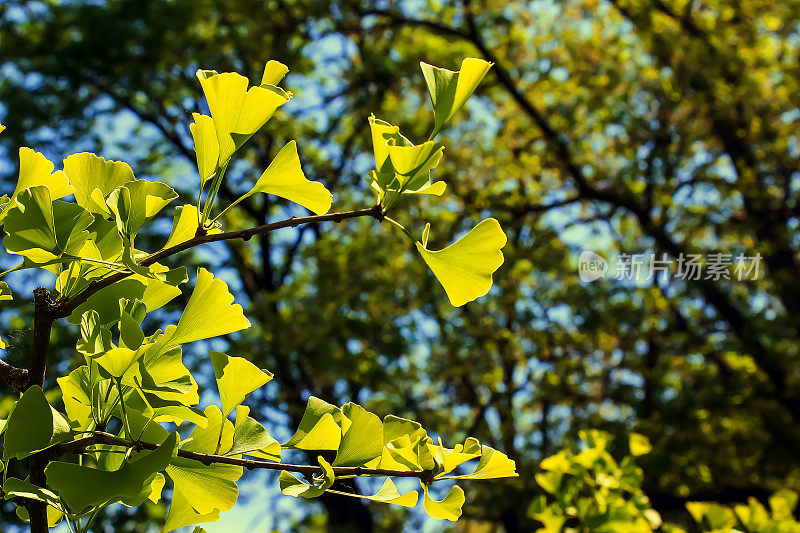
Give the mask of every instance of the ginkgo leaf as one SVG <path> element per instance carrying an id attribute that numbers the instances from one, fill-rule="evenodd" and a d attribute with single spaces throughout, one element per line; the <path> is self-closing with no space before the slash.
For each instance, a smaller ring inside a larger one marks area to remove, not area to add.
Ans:
<path id="1" fill-rule="evenodd" d="M 428 141 L 419 145 L 415 145 L 400 133 L 398 127 L 394 126 L 371 115 L 369 119 L 376 164 L 376 170 L 374 174 L 374 181 L 382 191 L 387 191 L 391 188 L 396 191 L 402 190 L 423 191 L 430 185 L 430 171 L 437 166 L 443 154 L 443 146 L 439 143 Z M 431 192 L 440 194 L 444 192 L 439 185 Z"/>
<path id="2" fill-rule="evenodd" d="M 79 205 L 60 201 L 52 202 L 49 190 L 46 186 L 34 186 L 23 191 L 17 196 L 14 207 L 7 212 L 4 224 L 4 228 L 8 235 L 3 239 L 8 252 L 23 256 L 34 263 L 39 264 L 65 256 L 78 256 L 89 234 L 86 230 L 95 218 Z"/>
<path id="3" fill-rule="evenodd" d="M 90 507 L 104 505 L 111 502 L 137 500 L 144 494 L 150 494 L 144 489 L 149 488 L 157 472 L 166 469 L 177 451 L 178 433 L 171 433 L 160 447 L 152 451 L 141 452 L 125 462 L 118 470 L 108 471 L 85 467 L 72 463 L 53 461 L 45 469 L 48 485 L 55 489 L 72 510 L 81 511 Z"/>
<path id="4" fill-rule="evenodd" d="M 446 183 L 442 181 L 436 181 L 438 182 L 428 183 L 415 190 L 406 189 L 403 194 L 421 194 L 437 196 L 442 196 L 446 190 Z"/>
<path id="5" fill-rule="evenodd" d="M 233 440 L 233 445 L 226 455 L 246 455 L 280 462 L 281 454 L 281 447 L 277 440 L 273 438 L 263 426 L 249 415 L 249 408 L 245 406 L 238 406 L 236 412 Z"/>
<path id="6" fill-rule="evenodd" d="M 261 81 L 261 85 L 268 84 L 277 86 L 289 71 L 287 66 L 275 60 L 271 60 L 266 63 Z"/>
<path id="7" fill-rule="evenodd" d="M 430 251 L 418 241 L 416 244 L 418 251 L 444 288 L 453 306 L 458 307 L 485 295 L 492 286 L 492 274 L 503 264 L 503 255 L 501 250 L 507 241 L 506 236 L 496 219 L 490 218 L 483 221 L 460 239 L 446 248 L 438 251 Z"/>
<path id="8" fill-rule="evenodd" d="M 335 476 L 331 466 L 320 455 L 317 460 L 323 472 L 320 480 L 312 484 L 305 483 L 292 474 L 286 471 L 282 471 L 279 476 L 279 482 L 282 493 L 288 496 L 307 498 L 314 498 L 321 495 L 332 486 L 335 480 Z"/>
<path id="9" fill-rule="evenodd" d="M 190 240 L 196 236 L 199 225 L 199 212 L 196 206 L 192 204 L 186 204 L 175 209 L 175 213 L 173 221 L 173 227 L 169 237 L 162 249 L 170 248 Z M 207 229 L 207 234 L 214 234 L 222 232 L 218 227 Z"/>
<path id="10" fill-rule="evenodd" d="M 419 493 L 413 490 L 405 494 L 400 494 L 391 478 L 387 478 L 379 491 L 373 495 L 369 495 L 353 494 L 336 490 L 328 490 L 328 492 L 335 494 L 354 497 L 382 503 L 394 504 L 409 508 L 413 508 L 417 504 Z"/>
<path id="11" fill-rule="evenodd" d="M 441 144 L 431 141 L 418 145 L 404 146 L 388 145 L 389 158 L 394 170 L 398 176 L 399 188 L 417 189 L 430 182 L 430 171 L 437 166 L 442 156 L 444 149 Z"/>
<path id="12" fill-rule="evenodd" d="M 235 482 L 243 475 L 243 468 L 239 466 L 220 464 L 214 464 L 207 466 L 195 461 L 178 457 L 166 470 L 167 475 L 172 479 L 174 487 L 172 500 L 164 529 L 165 533 L 184 526 L 219 520 L 220 513 L 229 511 L 235 504 L 238 498 L 238 488 Z"/>
<path id="13" fill-rule="evenodd" d="M 135 179 L 132 169 L 127 163 L 120 161 L 107 160 L 92 153 L 84 152 L 70 155 L 64 159 L 64 172 L 75 189 L 75 196 L 76 202 L 90 212 L 108 217 L 112 216 L 104 200 L 113 190 Z M 98 203 L 94 198 L 102 198 Z"/>
<path id="14" fill-rule="evenodd" d="M 116 379 L 121 379 L 144 354 L 144 349 L 134 350 L 122 347 L 115 347 L 105 352 L 104 352 L 93 358 L 96 363 L 112 377 Z"/>
<path id="15" fill-rule="evenodd" d="M 381 468 L 414 471 L 432 469 L 435 465 L 433 457 L 428 446 L 430 440 L 424 428 L 417 422 L 390 415 L 383 419 L 383 438 L 384 444 L 381 459 L 379 464 Z"/>
<path id="16" fill-rule="evenodd" d="M 353 403 L 349 403 L 342 407 L 342 412 L 350 422 L 348 429 L 343 434 L 333 466 L 364 466 L 376 459 L 380 458 L 383 448 L 383 424 L 377 416 L 367 411 L 362 407 Z"/>
<path id="17" fill-rule="evenodd" d="M 246 359 L 238 357 L 230 357 L 224 353 L 209 351 L 221 400 L 222 411 L 225 417 L 244 401 L 247 396 L 271 380 L 273 375 L 260 369 Z"/>
<path id="18" fill-rule="evenodd" d="M 297 430 L 290 440 L 283 444 L 283 448 L 291 448 L 311 450 L 337 450 L 341 441 L 342 429 L 337 422 L 344 424 L 345 418 L 339 408 L 311 395 Z"/>
<path id="19" fill-rule="evenodd" d="M 484 60 L 475 58 L 465 58 L 462 62 L 460 70 L 456 72 L 447 69 L 441 68 L 422 62 L 420 64 L 429 92 L 433 106 L 435 123 L 431 138 L 435 136 L 463 105 L 489 70 L 493 64 Z"/>
<path id="20" fill-rule="evenodd" d="M 481 450 L 480 461 L 472 473 L 461 475 L 457 475 L 441 476 L 441 479 L 489 479 L 513 477 L 518 477 L 516 470 L 516 464 L 504 454 L 486 445 L 482 445 Z"/>
<path id="21" fill-rule="evenodd" d="M 309 181 L 304 175 L 300 162 L 295 141 L 290 141 L 279 152 L 257 181 L 253 188 L 230 205 L 229 209 L 254 193 L 264 193 L 276 195 L 305 207 L 316 214 L 323 214 L 328 212 L 332 203 L 332 196 L 322 183 Z"/>
<path id="22" fill-rule="evenodd" d="M 64 417 L 49 405 L 42 390 L 37 384 L 26 390 L 18 401 L 7 419 L 5 430 L 3 457 L 4 461 L 12 458 L 21 459 L 65 440 L 69 438 L 71 434 L 70 425 Z"/>
<path id="23" fill-rule="evenodd" d="M 100 386 L 96 378 L 93 380 L 87 365 L 83 365 L 66 376 L 57 378 L 57 382 L 60 389 L 67 417 L 73 430 L 79 431 L 86 429 L 94 422 L 92 401 L 95 394 L 106 398 L 106 391 L 110 400 L 102 403 L 98 416 L 101 420 L 110 413 L 110 409 L 117 398 L 116 388 L 109 391 L 110 386 L 110 380 L 105 380 L 104 386 Z"/>
<path id="24" fill-rule="evenodd" d="M 202 189 L 210 178 L 214 175 L 217 170 L 217 166 L 219 159 L 219 143 L 213 119 L 207 115 L 195 113 L 193 115 L 194 122 L 190 126 L 190 131 L 193 138 L 198 170 Z"/>
<path id="25" fill-rule="evenodd" d="M 10 477 L 3 482 L 2 489 L 6 500 L 16 497 L 30 499 L 44 502 L 55 509 L 63 512 L 64 509 L 57 494 L 50 490 L 16 478 Z"/>
<path id="26" fill-rule="evenodd" d="M 176 401 L 188 406 L 199 404 L 198 386 L 182 361 L 182 350 L 180 346 L 165 346 L 160 330 L 149 339 L 151 341 L 137 367 L 127 374 L 123 380 L 123 384 L 140 388 L 147 393 L 151 393 L 167 401 Z"/>
<path id="27" fill-rule="evenodd" d="M 181 449 L 194 452 L 218 455 L 224 455 L 232 448 L 234 440 L 234 426 L 222 413 L 216 405 L 210 405 L 205 409 L 204 414 L 208 421 L 206 428 L 199 427 L 195 427 L 186 443 L 182 447 Z"/>
<path id="28" fill-rule="evenodd" d="M 437 478 L 439 478 L 466 462 L 481 456 L 481 446 L 477 439 L 472 438 L 468 438 L 464 444 L 457 444 L 453 449 L 445 448 L 442 444 L 439 438 L 439 445 L 428 444 L 429 448 L 434 457 L 438 467 L 437 472 Z"/>
<path id="29" fill-rule="evenodd" d="M 183 363 L 181 346 L 165 347 L 160 330 L 155 335 L 150 337 L 145 352 L 138 365 L 130 370 L 121 380 L 124 385 L 139 388 L 144 394 L 149 405 L 157 410 L 161 407 L 178 404 L 185 406 L 193 406 L 199 404 L 198 386 L 188 370 Z M 185 410 L 171 409 L 172 412 L 182 411 L 184 415 L 189 414 Z M 152 397 L 157 397 L 163 401 L 157 401 Z M 201 421 L 200 425 L 205 426 L 205 422 Z"/>
<path id="30" fill-rule="evenodd" d="M 218 73 L 214 71 L 198 70 L 197 75 L 206 98 L 216 131 L 219 148 L 219 157 L 218 168 L 224 166 L 233 153 L 253 134 L 265 124 L 278 108 L 286 103 L 291 98 L 290 94 L 272 84 L 267 83 L 248 89 L 248 79 L 236 73 Z M 269 73 L 265 68 L 267 78 L 276 76 L 277 71 L 270 67 Z"/>
<path id="31" fill-rule="evenodd" d="M 51 200 L 56 200 L 76 192 L 63 171 L 54 171 L 55 165 L 40 153 L 23 146 L 19 151 L 20 170 L 18 180 L 14 191 L 7 202 L 0 202 L 0 224 L 5 217 L 7 213 L 14 205 L 13 201 L 23 191 L 32 187 L 43 186 L 48 189 Z"/>
<path id="32" fill-rule="evenodd" d="M 162 209 L 178 196 L 172 188 L 162 183 L 143 180 L 133 180 L 113 190 L 106 199 L 106 204 L 113 215 L 116 221 L 118 231 L 128 242 L 132 242 L 138 232 L 144 225 L 147 220 L 153 217 Z"/>
<path id="33" fill-rule="evenodd" d="M 165 332 L 165 337 L 169 339 L 169 345 L 178 345 L 203 339 L 216 337 L 249 328 L 251 324 L 245 317 L 241 306 L 233 303 L 234 299 L 227 286 L 222 280 L 215 278 L 209 271 L 199 267 L 195 287 L 179 321 L 177 326 L 169 326 Z"/>
<path id="34" fill-rule="evenodd" d="M 422 484 L 424 492 L 424 508 L 427 514 L 432 517 L 438 519 L 443 519 L 456 522 L 462 513 L 462 508 L 465 502 L 465 498 L 463 489 L 457 485 L 453 486 L 449 492 L 441 501 L 437 501 L 432 498 L 429 493 L 428 485 Z"/>
<path id="35" fill-rule="evenodd" d="M 378 119 L 373 115 L 370 115 L 369 119 L 374 155 L 378 174 L 387 176 L 383 180 L 379 179 L 380 184 L 385 188 L 394 177 L 394 170 L 389 159 L 389 142 L 391 141 L 402 146 L 409 146 L 413 144 L 399 133 L 399 127 L 392 125 L 385 121 Z"/>

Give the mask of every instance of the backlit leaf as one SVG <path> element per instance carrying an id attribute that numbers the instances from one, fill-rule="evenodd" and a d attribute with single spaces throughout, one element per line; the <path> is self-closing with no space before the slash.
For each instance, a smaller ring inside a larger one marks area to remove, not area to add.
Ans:
<path id="1" fill-rule="evenodd" d="M 115 189 L 135 179 L 132 169 L 126 162 L 107 160 L 92 153 L 84 152 L 68 156 L 64 161 L 64 172 L 75 189 L 75 196 L 76 202 L 90 212 L 108 217 L 111 213 L 103 200 L 99 202 L 94 199 L 105 199 Z"/>
<path id="2" fill-rule="evenodd" d="M 430 251 L 420 243 L 416 244 L 419 252 L 444 288 L 453 306 L 459 307 L 486 294 L 492 286 L 492 275 L 503 263 L 502 247 L 506 245 L 507 239 L 497 220 L 490 218 L 480 223 L 463 237 L 446 248 L 438 251 Z"/>
<path id="3" fill-rule="evenodd" d="M 84 467 L 73 463 L 53 461 L 45 469 L 48 485 L 55 489 L 66 503 L 75 511 L 80 511 L 90 507 L 118 501 L 128 502 L 138 500 L 150 485 L 158 472 L 165 469 L 175 455 L 178 441 L 178 433 L 172 433 L 160 447 L 155 450 L 137 453 L 132 459 L 125 461 L 119 469 L 114 471 L 107 471 Z"/>
<path id="4" fill-rule="evenodd" d="M 36 186 L 23 191 L 18 195 L 15 206 L 7 211 L 4 226 L 7 235 L 3 242 L 9 252 L 21 255 L 33 262 L 39 264 L 65 256 L 78 256 L 90 234 L 86 230 L 94 219 L 92 215 L 78 205 L 61 201 L 53 202 L 48 188 L 44 186 Z"/>
<path id="5" fill-rule="evenodd" d="M 432 517 L 438 519 L 443 519 L 455 522 L 461 516 L 463 504 L 465 503 L 465 498 L 463 489 L 456 485 L 452 487 L 448 494 L 440 501 L 436 501 L 430 496 L 428 486 L 423 483 L 424 497 L 424 508 L 427 514 Z"/>
<path id="6" fill-rule="evenodd" d="M 226 416 L 244 401 L 247 396 L 271 380 L 273 375 L 260 369 L 246 359 L 238 357 L 230 357 L 223 353 L 211 351 L 210 355 L 221 400 L 222 412 Z"/>
<path id="7" fill-rule="evenodd" d="M 43 186 L 48 189 L 51 200 L 56 200 L 72 194 L 75 190 L 63 171 L 54 171 L 54 164 L 43 155 L 27 147 L 21 147 L 19 151 L 20 172 L 15 189 L 8 201 L 4 202 L 0 201 L 0 224 L 14 204 L 13 200 L 17 198 L 21 192 L 32 187 Z"/>
<path id="8" fill-rule="evenodd" d="M 64 417 L 49 405 L 42 390 L 38 385 L 34 385 L 25 391 L 7 419 L 4 439 L 3 460 L 14 458 L 21 459 L 70 438 L 70 425 Z"/>
<path id="9" fill-rule="evenodd" d="M 473 58 L 465 58 L 462 62 L 460 70 L 456 72 L 441 68 L 422 62 L 420 64 L 430 95 L 434 110 L 435 125 L 431 137 L 435 136 L 463 105 L 489 70 L 493 64 L 481 59 Z"/>
<path id="10" fill-rule="evenodd" d="M 216 337 L 244 329 L 249 328 L 251 324 L 244 316 L 241 305 L 233 304 L 233 296 L 224 282 L 216 278 L 205 269 L 199 267 L 195 287 L 191 296 L 176 327 L 171 325 L 165 332 L 165 336 L 169 339 L 169 345 L 177 345 L 208 338 Z"/>
<path id="11" fill-rule="evenodd" d="M 252 189 L 234 202 L 231 207 L 248 197 L 256 193 L 264 193 L 276 195 L 305 207 L 316 214 L 323 214 L 328 212 L 332 203 L 332 196 L 322 183 L 309 181 L 304 175 L 300 162 L 295 141 L 290 141 L 281 149 L 265 171 L 261 175 Z"/>

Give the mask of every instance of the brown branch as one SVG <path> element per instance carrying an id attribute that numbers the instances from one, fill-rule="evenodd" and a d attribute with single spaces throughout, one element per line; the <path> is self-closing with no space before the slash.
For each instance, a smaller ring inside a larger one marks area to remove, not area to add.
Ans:
<path id="1" fill-rule="evenodd" d="M 55 319 L 49 291 L 44 288 L 40 287 L 34 290 L 34 322 L 30 361 L 26 389 L 32 386 L 44 387 L 47 358 L 52 328 Z M 27 504 L 27 508 L 30 518 L 30 533 L 44 533 L 48 531 L 47 506 L 44 502 L 32 501 Z M 31 483 L 42 487 L 46 486 L 45 468 L 48 462 L 46 454 L 40 452 L 31 456 L 29 468 Z"/>
<path id="2" fill-rule="evenodd" d="M 149 266 L 161 260 L 191 248 L 207 243 L 239 239 L 248 240 L 256 235 L 266 234 L 276 230 L 286 228 L 329 221 L 336 222 L 359 217 L 370 216 L 379 221 L 383 221 L 383 209 L 379 204 L 373 207 L 359 210 L 301 217 L 292 217 L 288 219 L 248 229 L 214 234 L 200 234 L 189 240 L 152 254 L 141 262 L 140 266 Z M 58 302 L 53 311 L 53 317 L 62 318 L 69 316 L 79 306 L 87 301 L 89 297 L 101 290 L 131 275 L 133 272 L 121 272 L 91 283 L 82 291 L 72 298 Z"/>
<path id="3" fill-rule="evenodd" d="M 28 383 L 28 370 L 14 366 L 0 359 L 0 378 L 12 388 L 18 391 L 22 391 Z"/>
<path id="4" fill-rule="evenodd" d="M 263 460 L 245 459 L 235 457 L 178 450 L 177 456 L 197 461 L 207 466 L 214 464 L 225 464 L 244 467 L 249 470 L 260 469 L 293 472 L 309 476 L 323 473 L 322 467 L 314 465 L 302 465 L 271 462 Z M 70 453 L 80 453 L 90 446 L 100 444 L 122 446 L 129 448 L 134 448 L 138 447 L 150 450 L 157 450 L 161 445 L 145 442 L 131 442 L 108 433 L 95 433 L 95 434 L 51 447 L 47 452 L 51 458 Z M 341 467 L 333 466 L 333 471 L 336 476 L 379 476 L 413 478 L 417 478 L 426 483 L 431 483 L 433 474 L 431 470 L 412 471 L 359 467 Z"/>

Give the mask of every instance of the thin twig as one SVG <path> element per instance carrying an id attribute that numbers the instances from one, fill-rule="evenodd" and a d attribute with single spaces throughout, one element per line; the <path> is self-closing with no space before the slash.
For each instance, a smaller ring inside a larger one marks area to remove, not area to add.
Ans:
<path id="1" fill-rule="evenodd" d="M 370 216 L 379 221 L 383 221 L 383 208 L 379 205 L 369 208 L 359 210 L 301 217 L 294 217 L 281 221 L 243 230 L 233 231 L 216 234 L 200 234 L 189 240 L 152 254 L 141 262 L 139 266 L 149 266 L 161 260 L 191 248 L 207 243 L 239 239 L 248 240 L 254 236 L 268 233 L 280 229 L 329 221 L 340 222 L 347 219 Z M 114 274 L 101 280 L 93 281 L 84 289 L 72 298 L 57 302 L 53 310 L 53 317 L 62 318 L 69 316 L 79 306 L 84 303 L 95 293 L 131 275 L 132 271 Z"/>
<path id="2" fill-rule="evenodd" d="M 214 464 L 225 464 L 244 467 L 249 470 L 260 469 L 293 472 L 305 475 L 314 475 L 323 473 L 322 467 L 315 465 L 303 465 L 269 462 L 271 461 L 249 459 L 213 454 L 206 454 L 178 449 L 177 456 L 197 461 L 207 466 Z M 66 454 L 80 452 L 91 446 L 99 444 L 122 446 L 130 448 L 138 446 L 144 449 L 155 450 L 159 448 L 157 444 L 146 442 L 133 443 L 129 441 L 108 433 L 95 433 L 95 434 L 51 447 L 47 452 L 50 457 L 56 457 Z M 333 471 L 336 476 L 379 476 L 413 478 L 417 478 L 427 482 L 431 481 L 432 470 L 413 471 L 358 467 L 347 467 L 333 466 Z"/>

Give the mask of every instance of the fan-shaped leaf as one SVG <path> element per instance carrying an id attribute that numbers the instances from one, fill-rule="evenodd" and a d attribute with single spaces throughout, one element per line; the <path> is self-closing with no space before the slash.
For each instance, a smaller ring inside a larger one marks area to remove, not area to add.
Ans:
<path id="1" fill-rule="evenodd" d="M 417 504 L 419 493 L 416 491 L 411 491 L 405 494 L 400 494 L 396 486 L 392 480 L 387 478 L 379 491 L 373 495 L 368 495 L 352 494 L 335 490 L 328 490 L 330 493 L 354 497 L 382 503 L 386 503 L 398 505 L 405 507 L 412 508 Z"/>
<path id="2" fill-rule="evenodd" d="M 53 202 L 49 190 L 46 186 L 35 186 L 20 192 L 13 207 L 7 211 L 4 225 L 7 236 L 4 240 L 6 248 L 9 252 L 21 255 L 36 264 L 41 264 L 66 256 L 78 256 L 89 236 L 88 229 L 95 217 L 76 204 L 59 201 Z"/>
<path id="3" fill-rule="evenodd" d="M 248 416 L 250 408 L 240 405 L 236 410 L 235 426 L 233 440 L 233 446 L 225 455 L 246 455 L 280 462 L 281 454 L 281 447 L 277 440 L 270 436 L 268 432 L 259 422 Z"/>
<path id="4" fill-rule="evenodd" d="M 149 489 L 157 472 L 165 469 L 176 454 L 178 439 L 178 433 L 172 433 L 158 449 L 137 454 L 133 458 L 126 461 L 118 470 L 108 471 L 89 468 L 70 463 L 55 461 L 50 463 L 45 470 L 48 485 L 55 489 L 66 503 L 75 511 L 80 511 L 90 507 L 120 501 L 138 505 L 150 495 Z"/>
<path id="5" fill-rule="evenodd" d="M 216 278 L 205 269 L 199 268 L 195 287 L 189 300 L 177 325 L 168 327 L 164 336 L 169 339 L 167 345 L 172 346 L 223 335 L 244 329 L 249 328 L 251 324 L 244 316 L 241 305 L 233 304 L 233 296 L 224 282 Z"/>
<path id="6" fill-rule="evenodd" d="M 481 59 L 471 58 L 465 58 L 462 62 L 460 70 L 456 72 L 441 68 L 422 62 L 420 64 L 430 95 L 434 110 L 435 125 L 431 137 L 435 136 L 463 105 L 489 70 L 493 64 Z"/>
<path id="7" fill-rule="evenodd" d="M 264 193 L 276 195 L 298 204 L 317 214 L 327 213 L 332 203 L 332 196 L 322 183 L 309 181 L 303 173 L 295 141 L 290 141 L 279 152 L 257 181 L 253 188 L 233 203 L 229 208 L 237 204 L 246 198 L 256 193 Z"/>
<path id="8" fill-rule="evenodd" d="M 107 160 L 92 153 L 83 152 L 68 156 L 64 161 L 64 172 L 75 189 L 75 196 L 76 202 L 90 212 L 108 217 L 112 216 L 103 200 L 115 189 L 135 179 L 132 169 L 126 162 Z M 95 199 L 101 199 L 98 203 Z"/>
<path id="9" fill-rule="evenodd" d="M 462 515 L 462 508 L 465 501 L 464 491 L 457 485 L 453 486 L 445 498 L 440 501 L 433 500 L 430 496 L 428 486 L 423 484 L 424 494 L 424 508 L 427 514 L 432 517 L 438 519 L 444 519 L 455 522 Z"/>
<path id="10" fill-rule="evenodd" d="M 37 384 L 26 390 L 16 404 L 7 420 L 4 439 L 3 460 L 14 458 L 21 459 L 65 440 L 70 436 L 70 425 L 64 417 L 49 405 L 42 390 Z"/>
<path id="11" fill-rule="evenodd" d="M 223 353 L 209 351 L 221 400 L 222 412 L 226 416 L 244 401 L 247 396 L 271 380 L 273 376 L 268 372 L 263 371 L 247 360 L 239 357 L 230 357 Z"/>
<path id="12" fill-rule="evenodd" d="M 236 482 L 243 474 L 242 467 L 222 464 L 204 465 L 198 462 L 178 457 L 166 470 L 167 474 L 173 481 L 174 487 L 172 500 L 164 529 L 165 533 L 184 526 L 205 522 L 218 521 L 221 512 L 226 512 L 234 506 L 238 497 L 238 489 Z"/>
<path id="13" fill-rule="evenodd" d="M 54 171 L 54 164 L 43 155 L 27 147 L 21 147 L 19 151 L 20 170 L 18 180 L 15 189 L 10 198 L 6 197 L 6 202 L 0 200 L 0 224 L 7 213 L 14 205 L 13 201 L 23 191 L 32 187 L 43 186 L 47 188 L 51 199 L 56 200 L 72 194 L 75 190 L 63 171 Z"/>
<path id="14" fill-rule="evenodd" d="M 337 450 L 341 441 L 342 429 L 337 422 L 346 425 L 344 416 L 340 409 L 312 395 L 308 400 L 306 408 L 297 430 L 291 439 L 282 445 L 285 448 L 291 448 L 311 450 Z"/>
<path id="15" fill-rule="evenodd" d="M 503 263 L 502 247 L 506 244 L 507 238 L 496 219 L 490 218 L 480 223 L 463 237 L 443 250 L 431 251 L 418 242 L 417 247 L 423 258 L 444 288 L 453 306 L 458 307 L 485 295 L 492 286 L 492 275 Z"/>

